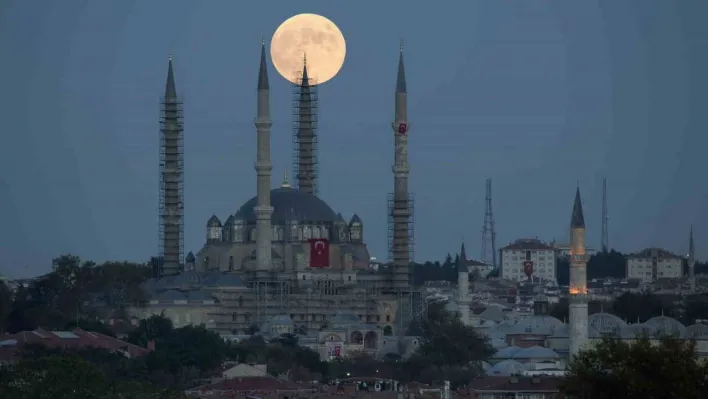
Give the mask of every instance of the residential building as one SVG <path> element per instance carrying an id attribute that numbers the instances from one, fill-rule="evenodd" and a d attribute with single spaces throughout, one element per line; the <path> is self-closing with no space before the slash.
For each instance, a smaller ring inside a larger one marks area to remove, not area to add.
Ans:
<path id="1" fill-rule="evenodd" d="M 543 280 L 556 281 L 556 260 L 555 251 L 552 246 L 537 239 L 519 239 L 500 249 L 501 266 L 500 275 L 503 279 L 517 281 L 528 279 L 527 271 L 532 279 L 539 279 Z"/>
<path id="2" fill-rule="evenodd" d="M 683 276 L 683 258 L 662 248 L 648 248 L 626 256 L 626 277 L 630 279 L 638 279 L 646 283 L 654 282 L 659 279 L 670 278 L 678 278 Z"/>

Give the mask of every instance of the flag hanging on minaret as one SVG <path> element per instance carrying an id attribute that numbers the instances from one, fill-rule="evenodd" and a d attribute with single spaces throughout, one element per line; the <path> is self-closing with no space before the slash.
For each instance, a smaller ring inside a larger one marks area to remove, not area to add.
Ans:
<path id="1" fill-rule="evenodd" d="M 309 239 L 310 249 L 310 267 L 314 268 L 318 268 L 329 267 L 329 261 L 330 263 L 329 254 L 329 243 L 327 239 L 316 238 L 318 239 Z"/>

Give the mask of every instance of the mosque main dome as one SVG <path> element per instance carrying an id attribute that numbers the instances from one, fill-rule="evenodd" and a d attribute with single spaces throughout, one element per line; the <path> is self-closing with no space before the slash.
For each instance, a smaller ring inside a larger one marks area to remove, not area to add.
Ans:
<path id="1" fill-rule="evenodd" d="M 272 216 L 272 224 L 284 224 L 288 221 L 329 223 L 337 221 L 337 215 L 328 204 L 316 196 L 294 188 L 288 187 L 282 187 L 271 190 L 271 205 L 274 209 Z M 257 203 L 257 197 L 253 197 L 240 207 L 234 217 L 238 220 L 243 220 L 249 223 L 256 223 L 256 217 L 254 209 Z"/>

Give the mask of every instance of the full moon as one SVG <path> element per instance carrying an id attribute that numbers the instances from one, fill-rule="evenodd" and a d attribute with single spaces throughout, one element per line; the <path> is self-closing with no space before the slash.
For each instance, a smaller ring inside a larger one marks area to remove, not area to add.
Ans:
<path id="1" fill-rule="evenodd" d="M 314 79 L 314 84 L 322 84 L 330 80 L 337 75 L 343 65 L 346 54 L 346 43 L 341 31 L 332 21 L 320 15 L 307 13 L 295 15 L 282 23 L 273 34 L 270 51 L 273 64 L 280 75 L 287 80 L 293 83 L 298 83 L 302 75 L 303 63 L 305 56 L 307 61 L 308 76 Z"/>

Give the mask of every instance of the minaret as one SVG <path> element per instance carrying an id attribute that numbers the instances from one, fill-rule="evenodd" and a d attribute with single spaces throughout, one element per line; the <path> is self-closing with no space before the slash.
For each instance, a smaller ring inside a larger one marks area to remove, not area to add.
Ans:
<path id="1" fill-rule="evenodd" d="M 456 301 L 459 307 L 460 319 L 465 325 L 469 325 L 469 276 L 466 253 L 464 242 L 462 242 L 457 266 L 458 272 L 458 289 Z"/>
<path id="2" fill-rule="evenodd" d="M 168 64 L 168 70 L 164 97 L 162 103 L 162 110 L 160 124 L 160 179 L 159 202 L 160 223 L 159 228 L 159 258 L 162 263 L 158 273 L 162 276 L 178 274 L 182 268 L 183 260 L 183 170 L 183 136 L 182 103 L 177 95 L 174 77 L 172 57 L 170 53 Z"/>
<path id="3" fill-rule="evenodd" d="M 272 124 L 270 117 L 269 102 L 269 88 L 266 59 L 265 43 L 263 40 L 262 44 L 257 91 L 257 115 L 255 121 L 257 136 L 257 156 L 255 167 L 257 178 L 257 204 L 254 210 L 257 219 L 256 230 L 256 261 L 257 277 L 266 277 L 272 266 L 271 261 L 272 230 L 271 225 L 271 218 L 273 211 L 270 200 L 271 178 L 272 166 L 270 156 L 270 128 Z"/>
<path id="4" fill-rule="evenodd" d="M 308 76 L 306 56 L 304 56 L 302 76 L 299 83 L 295 87 L 293 102 L 293 116 L 294 120 L 293 127 L 294 158 L 293 163 L 298 189 L 307 193 L 317 195 L 317 137 L 316 133 L 317 125 L 317 89 L 313 79 Z"/>
<path id="5" fill-rule="evenodd" d="M 572 214 L 570 229 L 571 246 L 570 257 L 570 286 L 569 291 L 570 297 L 569 304 L 570 350 L 571 357 L 578 355 L 579 351 L 585 348 L 588 337 L 588 304 L 586 280 L 586 265 L 588 260 L 585 250 L 585 225 L 579 188 L 577 187 Z"/>
<path id="6" fill-rule="evenodd" d="M 395 112 L 392 127 L 394 135 L 394 163 L 392 168 L 394 176 L 394 190 L 390 207 L 391 233 L 392 237 L 391 246 L 391 251 L 394 270 L 393 281 L 393 288 L 399 290 L 408 290 L 411 284 L 409 271 L 412 225 L 411 221 L 412 209 L 412 202 L 408 190 L 408 176 L 409 172 L 408 155 L 408 137 L 409 125 L 407 117 L 407 89 L 403 57 L 403 42 L 401 41 L 395 93 Z"/>
<path id="7" fill-rule="evenodd" d="M 695 283 L 695 262 L 696 264 L 695 256 L 694 237 L 692 225 L 690 227 L 689 249 L 688 260 L 688 266 L 690 289 L 694 293 L 696 288 Z"/>

